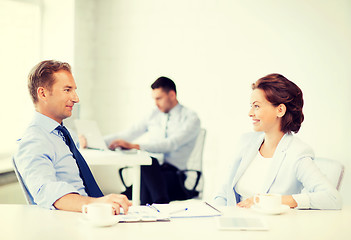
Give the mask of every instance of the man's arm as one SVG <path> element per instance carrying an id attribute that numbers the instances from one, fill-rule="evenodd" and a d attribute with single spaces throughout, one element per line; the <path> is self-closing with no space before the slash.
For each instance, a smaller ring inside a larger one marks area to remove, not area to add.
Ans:
<path id="1" fill-rule="evenodd" d="M 127 213 L 129 208 L 132 204 L 127 198 L 125 195 L 117 194 L 110 194 L 103 197 L 98 198 L 94 198 L 80 195 L 75 193 L 70 193 L 60 198 L 53 204 L 55 208 L 62 210 L 80 212 L 82 211 L 82 206 L 87 204 L 94 203 L 108 203 L 112 205 L 114 210 L 117 215 L 120 213 L 120 207 L 122 207 L 124 211 L 124 213 Z"/>
<path id="2" fill-rule="evenodd" d="M 136 149 L 141 150 L 139 149 L 145 150 L 149 152 L 159 153 L 163 153 L 170 152 L 176 150 L 180 146 L 187 143 L 196 137 L 200 131 L 200 121 L 196 114 L 191 114 L 187 119 L 181 126 L 176 133 L 169 137 L 165 139 L 161 139 L 157 141 L 153 141 L 152 143 L 142 144 L 137 144 L 129 142 L 123 139 L 116 139 L 110 142 L 108 146 L 112 150 L 120 146 L 122 149 Z"/>
<path id="3" fill-rule="evenodd" d="M 127 130 L 120 132 L 108 135 L 104 137 L 105 142 L 107 146 L 111 146 L 113 141 L 114 141 L 117 139 L 123 139 L 126 141 L 132 141 L 137 138 L 139 137 L 147 131 L 147 124 L 150 117 L 151 116 L 148 116 L 138 123 L 133 125 L 132 127 Z M 154 112 L 150 115 L 154 114 Z M 115 148 L 110 148 L 113 149 Z"/>

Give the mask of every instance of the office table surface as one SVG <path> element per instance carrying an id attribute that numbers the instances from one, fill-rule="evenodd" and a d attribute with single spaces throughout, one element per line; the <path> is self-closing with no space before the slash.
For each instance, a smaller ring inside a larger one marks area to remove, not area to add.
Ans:
<path id="1" fill-rule="evenodd" d="M 351 239 L 351 206 L 346 206 L 341 210 L 292 210 L 280 215 L 264 215 L 257 213 L 250 209 L 242 209 L 231 207 L 226 207 L 222 209 L 225 216 L 259 216 L 264 218 L 267 222 L 269 227 L 269 231 L 221 231 L 217 229 L 217 217 L 189 218 L 173 219 L 169 222 L 118 223 L 112 226 L 106 227 L 95 227 L 91 226 L 84 221 L 81 213 L 69 212 L 54 210 L 47 210 L 36 206 L 24 205 L 14 205 L 4 204 L 0 206 L 0 239 L 12 239 L 83 239 L 87 240 L 92 239 L 96 240 L 109 239 L 214 239 L 218 240 L 227 239 L 332 239 Z"/>
<path id="2" fill-rule="evenodd" d="M 85 149 L 81 149 L 80 151 L 89 165 L 109 165 L 128 166 L 147 165 L 151 165 L 152 161 L 148 152 L 142 151 L 136 151 L 135 153 L 131 153 L 120 151 L 105 151 Z"/>

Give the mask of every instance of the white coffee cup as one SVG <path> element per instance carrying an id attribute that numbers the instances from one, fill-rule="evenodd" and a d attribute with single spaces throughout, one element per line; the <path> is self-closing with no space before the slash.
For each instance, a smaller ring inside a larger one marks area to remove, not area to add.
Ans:
<path id="1" fill-rule="evenodd" d="M 83 205 L 82 208 L 82 212 L 87 218 L 89 220 L 94 222 L 98 222 L 110 220 L 113 216 L 114 214 L 113 207 L 111 204 L 103 203 L 91 203 L 93 204 Z"/>
<path id="2" fill-rule="evenodd" d="M 273 194 L 267 193 L 269 194 L 256 194 L 254 197 L 254 204 L 262 209 L 266 209 L 268 210 L 272 209 L 276 209 L 280 207 L 282 203 L 282 198 L 280 194 Z"/>

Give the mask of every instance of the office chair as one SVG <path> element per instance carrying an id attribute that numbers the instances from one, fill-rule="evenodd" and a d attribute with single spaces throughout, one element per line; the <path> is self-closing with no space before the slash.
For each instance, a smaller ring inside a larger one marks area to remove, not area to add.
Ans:
<path id="1" fill-rule="evenodd" d="M 340 163 L 337 161 L 325 158 L 320 158 L 318 157 L 314 159 L 314 161 L 318 167 L 336 189 L 339 190 L 343 178 L 344 172 L 344 165 Z"/>
<path id="2" fill-rule="evenodd" d="M 201 178 L 202 174 L 202 166 L 203 152 L 206 135 L 206 130 L 202 128 L 199 133 L 193 150 L 188 160 L 187 169 L 183 170 L 179 170 L 177 173 L 181 182 L 183 182 L 183 177 L 185 174 L 186 178 L 184 183 L 180 184 L 183 188 L 183 190 L 186 194 L 188 199 L 194 198 L 199 196 L 200 192 L 202 192 L 203 188 L 203 178 Z"/>
<path id="3" fill-rule="evenodd" d="M 12 158 L 12 161 L 15 173 L 18 180 L 18 182 L 19 182 L 26 200 L 27 204 L 32 205 L 36 205 L 32 196 L 29 191 L 25 185 L 21 176 L 18 170 L 16 165 L 15 160 L 16 159 Z"/>
<path id="4" fill-rule="evenodd" d="M 189 158 L 187 165 L 187 169 L 177 171 L 178 178 L 180 182 L 182 187 L 187 199 L 192 199 L 190 198 L 198 197 L 200 193 L 203 189 L 203 178 L 201 178 L 202 174 L 202 164 L 203 152 L 206 134 L 206 129 L 201 129 L 199 133 L 193 150 Z M 131 186 L 127 186 L 123 176 L 124 176 L 123 172 L 130 167 L 126 167 L 119 169 L 119 174 L 121 181 L 123 185 L 126 189 L 126 194 L 131 191 Z M 185 181 L 183 180 L 185 176 Z"/>

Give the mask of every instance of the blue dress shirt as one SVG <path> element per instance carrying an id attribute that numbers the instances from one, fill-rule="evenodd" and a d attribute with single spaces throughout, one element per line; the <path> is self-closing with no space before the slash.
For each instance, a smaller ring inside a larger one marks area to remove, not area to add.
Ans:
<path id="1" fill-rule="evenodd" d="M 24 183 L 33 197 L 36 204 L 46 208 L 53 208 L 54 202 L 63 196 L 70 193 L 76 193 L 85 196 L 87 196 L 76 162 L 69 148 L 64 141 L 62 135 L 55 129 L 59 123 L 41 113 L 35 112 L 34 119 L 26 130 L 22 139 L 18 139 L 18 151 L 15 156 L 15 163 L 24 181 Z M 76 136 L 74 136 L 78 148 L 77 140 Z"/>
<path id="2" fill-rule="evenodd" d="M 194 147 L 198 135 L 200 131 L 200 121 L 196 113 L 180 104 L 178 104 L 170 110 L 169 113 L 163 113 L 156 108 L 151 112 L 152 113 L 139 123 L 135 125 L 129 130 L 107 136 L 105 140 L 108 146 L 114 139 L 123 139 L 127 141 L 132 141 L 139 137 L 145 133 L 148 133 L 149 139 L 148 143 L 139 144 L 141 149 L 153 153 L 160 153 L 164 154 L 164 162 L 167 162 L 175 166 L 179 169 L 183 170 L 187 168 L 187 162 Z"/>

